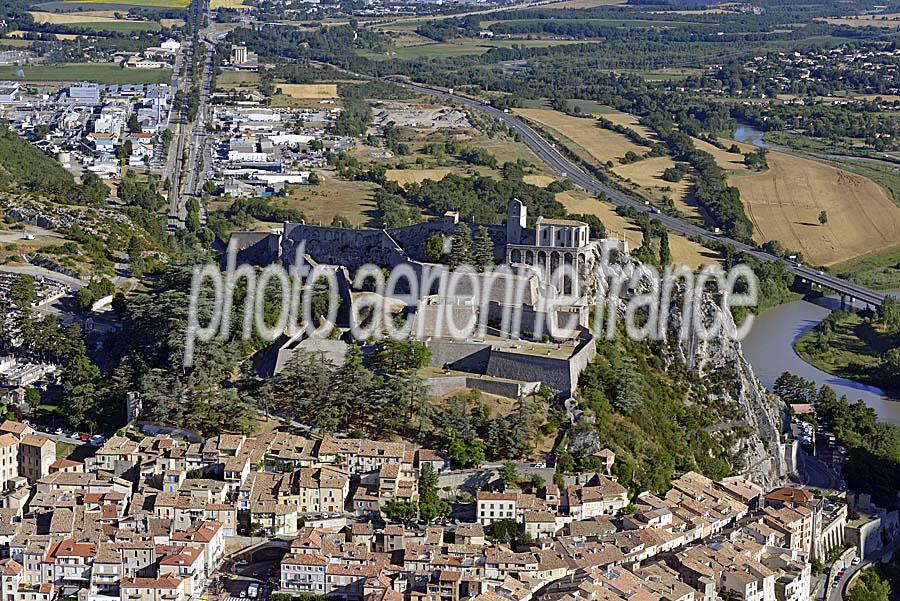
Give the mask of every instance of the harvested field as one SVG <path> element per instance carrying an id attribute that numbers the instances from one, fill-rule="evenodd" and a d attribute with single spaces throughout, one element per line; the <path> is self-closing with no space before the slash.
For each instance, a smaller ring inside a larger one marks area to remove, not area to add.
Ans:
<path id="1" fill-rule="evenodd" d="M 523 181 L 526 183 L 541 187 L 546 187 L 556 179 L 550 176 L 542 175 L 527 175 L 523 177 Z"/>
<path id="2" fill-rule="evenodd" d="M 586 193 L 578 191 L 568 191 L 557 194 L 556 197 L 570 213 L 583 213 L 596 215 L 606 227 L 609 236 L 623 238 L 628 242 L 629 249 L 635 249 L 641 246 L 642 240 L 642 235 L 639 227 L 630 220 L 619 216 L 612 205 L 601 201 Z M 670 232 L 669 243 L 674 265 L 685 265 L 695 268 L 719 261 L 719 255 L 715 252 L 706 248 L 679 235 Z"/>
<path id="3" fill-rule="evenodd" d="M 611 111 L 603 114 L 601 116 L 617 125 L 623 126 L 631 129 L 643 137 L 653 141 L 657 139 L 655 132 L 649 128 L 639 123 L 637 116 L 615 110 Z"/>
<path id="4" fill-rule="evenodd" d="M 801 251 L 807 260 L 814 264 L 831 265 L 895 246 L 900 238 L 900 209 L 890 201 L 882 188 L 867 178 L 815 161 L 784 153 L 770 152 L 768 156 L 769 169 L 762 173 L 733 177 L 728 181 L 740 189 L 742 201 L 755 229 L 754 238 L 759 242 L 778 240 L 786 248 Z M 818 220 L 821 211 L 827 211 L 828 221 L 824 226 Z"/>
<path id="5" fill-rule="evenodd" d="M 822 20 L 830 24 L 852 27 L 873 27 L 891 29 L 896 29 L 900 28 L 900 14 L 896 13 L 885 13 L 887 14 L 865 15 L 855 16 L 840 18 L 827 18 Z"/>
<path id="6" fill-rule="evenodd" d="M 689 194 L 694 179 L 689 175 L 684 177 L 678 182 L 670 182 L 663 179 L 662 175 L 665 170 L 676 165 L 671 158 L 663 156 L 650 158 L 624 165 L 618 165 L 612 169 L 614 173 L 644 188 L 651 190 L 656 198 L 661 199 L 662 195 L 667 195 L 672 199 L 675 206 L 681 213 L 690 218 L 703 219 L 703 214 L 699 207 L 689 202 Z M 665 192 L 659 188 L 671 188 L 671 191 Z"/>
<path id="7" fill-rule="evenodd" d="M 412 183 L 419 183 L 427 179 L 438 181 L 455 170 L 450 168 L 429 168 L 425 169 L 390 169 L 386 170 L 385 175 L 387 179 L 395 181 L 402 186 Z"/>
<path id="8" fill-rule="evenodd" d="M 36 23 L 59 24 L 82 24 L 87 22 L 98 23 L 119 21 L 115 15 L 116 11 L 106 10 L 99 10 L 95 11 L 59 12 L 28 11 Z"/>
<path id="9" fill-rule="evenodd" d="M 521 109 L 514 109 L 515 113 L 533 121 L 561 135 L 562 142 L 571 141 L 600 162 L 615 161 L 625 156 L 627 152 L 631 151 L 637 154 L 642 154 L 647 151 L 646 147 L 635 144 L 623 135 L 607 130 L 599 126 L 595 119 L 574 117 L 549 109 Z"/>
<path id="10" fill-rule="evenodd" d="M 185 26 L 185 21 L 182 19 L 164 18 L 160 20 L 160 26 L 168 28 L 180 28 Z"/>
<path id="11" fill-rule="evenodd" d="M 280 90 L 282 94 L 295 98 L 308 99 L 329 99 L 338 98 L 337 88 L 337 84 L 297 84 L 279 83 L 274 86 Z"/>
<path id="12" fill-rule="evenodd" d="M 255 6 L 245 4 L 240 0 L 210 0 L 210 8 L 214 10 L 218 8 L 241 9 L 255 9 Z"/>
<path id="13" fill-rule="evenodd" d="M 231 90 L 245 88 L 254 89 L 258 88 L 260 79 L 259 74 L 254 72 L 230 71 L 223 71 L 216 76 L 216 89 Z"/>
<path id="14" fill-rule="evenodd" d="M 750 144 L 740 143 L 727 139 L 720 140 L 725 146 L 730 147 L 733 143 L 738 145 L 742 154 L 737 154 L 729 152 L 700 139 L 693 138 L 693 143 L 697 149 L 702 150 L 711 154 L 719 167 L 726 170 L 730 170 L 747 171 L 744 161 L 743 153 L 755 151 L 757 149 Z"/>

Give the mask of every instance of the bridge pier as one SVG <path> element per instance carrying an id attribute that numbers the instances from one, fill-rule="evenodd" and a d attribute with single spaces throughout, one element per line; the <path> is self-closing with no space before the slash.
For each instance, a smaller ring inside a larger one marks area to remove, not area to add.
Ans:
<path id="1" fill-rule="evenodd" d="M 841 294 L 840 297 L 840 308 L 843 310 L 846 306 L 846 298 L 847 298 L 845 294 Z"/>

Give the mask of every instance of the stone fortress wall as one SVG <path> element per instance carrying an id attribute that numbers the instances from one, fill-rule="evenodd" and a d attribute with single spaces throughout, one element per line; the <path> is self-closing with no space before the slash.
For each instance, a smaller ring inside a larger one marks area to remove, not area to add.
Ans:
<path id="1" fill-rule="evenodd" d="M 425 255 L 425 241 L 435 233 L 449 238 L 458 226 L 458 214 L 449 213 L 439 219 L 394 229 L 356 229 L 309 225 L 302 223 L 284 223 L 283 233 L 233 233 L 230 243 L 236 245 L 238 263 L 261 265 L 281 260 L 288 269 L 295 263 L 299 247 L 313 263 L 342 266 L 351 273 L 363 265 L 372 264 L 392 268 L 402 264 L 411 265 L 419 274 L 429 260 Z M 484 341 L 459 342 L 435 336 L 427 326 L 423 336 L 432 352 L 432 366 L 522 383 L 540 381 L 558 394 L 571 395 L 577 385 L 578 377 L 596 353 L 595 340 L 586 328 L 588 307 L 579 305 L 560 311 L 553 316 L 558 323 L 569 323 L 573 318 L 582 326 L 578 339 L 565 343 L 573 345 L 571 354 L 549 351 L 545 354 L 536 351 L 529 353 Z M 523 204 L 514 198 L 509 205 L 509 220 L 516 219 L 516 226 L 486 225 L 495 247 L 495 262 L 499 265 L 508 262 L 508 243 L 511 231 L 517 247 L 530 242 L 538 244 L 536 233 L 541 231 L 542 219 L 538 220 L 535 231 L 526 229 Z M 441 311 L 457 314 L 461 318 L 475 309 L 471 304 L 424 306 L 418 318 L 429 322 Z M 534 304 L 522 303 L 520 332 L 537 332 L 536 324 L 543 316 Z M 570 229 L 587 231 L 584 224 L 568 221 L 555 226 L 566 232 Z M 496 320 L 504 308 L 493 300 L 489 307 L 488 320 Z M 585 241 L 584 249 L 593 248 L 597 241 Z M 497 384 L 507 393 L 513 388 Z M 479 226 L 471 225 L 473 237 Z"/>

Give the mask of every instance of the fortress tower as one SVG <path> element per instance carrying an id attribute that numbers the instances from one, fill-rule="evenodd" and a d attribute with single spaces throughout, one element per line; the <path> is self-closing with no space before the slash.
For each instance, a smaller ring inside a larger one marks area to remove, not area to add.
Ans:
<path id="1" fill-rule="evenodd" d="M 514 198 L 509 201 L 507 209 L 507 244 L 523 244 L 522 235 L 526 228 L 527 220 L 527 209 L 520 200 Z"/>

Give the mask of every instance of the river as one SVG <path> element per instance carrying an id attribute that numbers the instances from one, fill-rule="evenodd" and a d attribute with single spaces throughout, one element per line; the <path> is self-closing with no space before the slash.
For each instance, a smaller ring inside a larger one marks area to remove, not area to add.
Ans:
<path id="1" fill-rule="evenodd" d="M 880 419 L 900 425 L 900 399 L 892 398 L 881 389 L 831 375 L 822 371 L 801 359 L 793 349 L 793 343 L 802 334 L 824 319 L 832 309 L 839 308 L 839 300 L 833 296 L 808 300 L 801 300 L 776 307 L 758 316 L 748 336 L 743 342 L 744 353 L 758 379 L 770 390 L 781 373 L 787 371 L 813 381 L 818 385 L 826 384 L 832 387 L 839 396 L 846 395 L 851 402 L 860 399 L 877 411 Z M 763 132 L 746 125 L 739 125 L 734 132 L 734 139 L 760 147 L 766 147 Z"/>
<path id="2" fill-rule="evenodd" d="M 793 349 L 793 344 L 797 337 L 813 327 L 828 315 L 831 310 L 839 307 L 839 299 L 832 297 L 802 300 L 778 306 L 757 317 L 749 334 L 742 344 L 745 357 L 750 363 L 757 378 L 770 390 L 780 374 L 787 371 L 813 381 L 819 386 L 826 384 L 833 388 L 838 396 L 846 395 L 851 402 L 861 399 L 876 411 L 882 420 L 900 424 L 900 399 L 892 399 L 883 391 L 875 387 L 831 375 L 818 369 L 800 358 Z"/>

